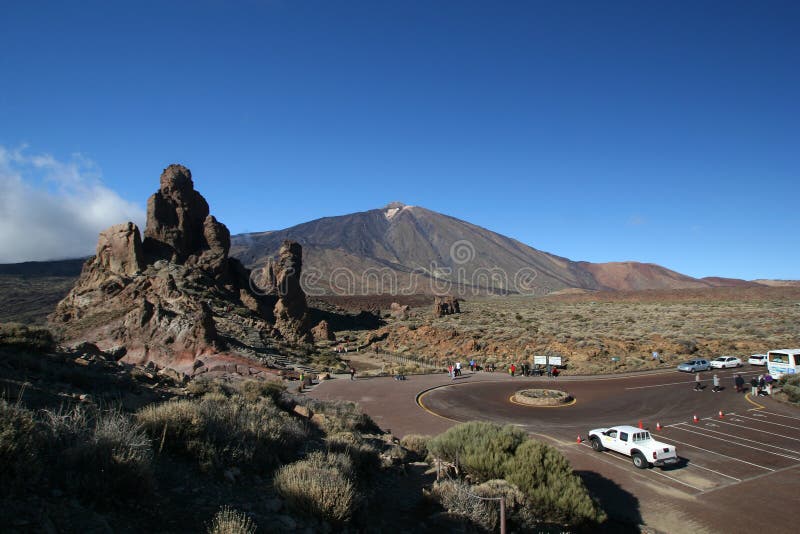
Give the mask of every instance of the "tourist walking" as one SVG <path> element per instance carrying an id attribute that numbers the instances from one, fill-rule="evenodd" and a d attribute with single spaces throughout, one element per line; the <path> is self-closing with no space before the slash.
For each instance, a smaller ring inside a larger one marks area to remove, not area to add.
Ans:
<path id="1" fill-rule="evenodd" d="M 459 361 L 460 362 L 456 362 L 455 369 L 456 376 L 461 376 L 461 362 Z"/>
<path id="2" fill-rule="evenodd" d="M 750 382 L 751 386 L 751 397 L 753 397 L 757 396 L 758 392 L 758 378 L 755 376 L 753 376 Z"/>
<path id="3" fill-rule="evenodd" d="M 350 377 L 351 381 L 356 379 L 355 378 L 356 371 L 354 367 L 350 366 L 349 373 L 350 371 Z"/>
<path id="4" fill-rule="evenodd" d="M 713 386 L 712 391 L 716 392 L 720 391 L 720 380 L 719 376 L 715 373 L 713 376 Z"/>
<path id="5" fill-rule="evenodd" d="M 701 378 L 700 374 L 699 372 L 695 374 L 695 383 L 694 390 L 697 391 L 702 391 Z"/>

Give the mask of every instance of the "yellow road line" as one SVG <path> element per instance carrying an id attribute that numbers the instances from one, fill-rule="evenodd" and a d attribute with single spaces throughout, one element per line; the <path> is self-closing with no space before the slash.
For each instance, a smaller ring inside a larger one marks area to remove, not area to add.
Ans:
<path id="1" fill-rule="evenodd" d="M 745 395 L 745 399 L 750 403 L 756 406 L 757 408 L 755 409 L 761 410 L 765 408 L 765 406 L 761 405 L 753 400 L 752 400 L 750 392 Z"/>
<path id="2" fill-rule="evenodd" d="M 449 384 L 442 386 L 437 386 L 423 391 L 418 394 L 416 398 L 416 402 L 423 410 L 432 415 L 452 422 L 459 423 L 463 422 L 439 414 L 429 409 L 423 402 L 423 397 L 429 393 L 430 391 L 444 387 L 449 387 L 454 384 Z"/>

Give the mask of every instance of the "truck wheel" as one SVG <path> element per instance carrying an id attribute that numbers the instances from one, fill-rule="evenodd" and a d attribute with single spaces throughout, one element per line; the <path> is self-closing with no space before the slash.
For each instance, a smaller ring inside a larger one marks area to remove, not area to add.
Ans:
<path id="1" fill-rule="evenodd" d="M 591 446 L 594 450 L 598 452 L 602 452 L 604 449 L 603 445 L 597 437 L 592 437 L 591 440 Z"/>
<path id="2" fill-rule="evenodd" d="M 640 469 L 647 468 L 649 464 L 645 457 L 640 453 L 637 452 L 632 455 L 632 459 L 634 466 Z"/>

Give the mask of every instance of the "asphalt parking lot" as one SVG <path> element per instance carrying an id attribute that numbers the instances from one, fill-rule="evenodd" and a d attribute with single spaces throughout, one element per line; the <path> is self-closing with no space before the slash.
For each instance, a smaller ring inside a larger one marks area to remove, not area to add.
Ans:
<path id="1" fill-rule="evenodd" d="M 704 391 L 694 391 L 694 375 L 669 370 L 632 376 L 535 378 L 514 378 L 498 373 L 477 373 L 452 381 L 445 375 L 411 377 L 404 382 L 381 379 L 323 384 L 310 394 L 323 398 L 345 398 L 358 401 L 377 422 L 400 436 L 409 433 L 435 434 L 461 421 L 483 420 L 516 425 L 559 448 L 594 490 L 605 496 L 602 503 L 616 517 L 646 524 L 665 532 L 741 532 L 763 528 L 765 516 L 773 532 L 794 532 L 794 521 L 785 509 L 795 507 L 800 482 L 800 410 L 760 397 L 754 398 L 734 391 L 733 374 L 740 373 L 746 378 L 765 372 L 761 367 L 745 368 L 734 370 L 718 370 L 724 389 L 716 394 L 711 391 L 712 372 L 702 372 Z M 636 469 L 630 459 L 613 452 L 596 453 L 586 441 L 589 429 L 624 424 L 638 425 L 640 421 L 657 439 L 676 446 L 681 461 L 675 467 Z M 565 390 L 577 399 L 573 405 L 555 408 L 539 408 L 517 405 L 509 401 L 514 392 L 533 386 Z"/>

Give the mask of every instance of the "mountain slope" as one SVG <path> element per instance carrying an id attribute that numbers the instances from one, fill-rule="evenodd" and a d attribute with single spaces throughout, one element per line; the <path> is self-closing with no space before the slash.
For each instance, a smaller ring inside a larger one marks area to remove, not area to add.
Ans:
<path id="1" fill-rule="evenodd" d="M 515 240 L 470 223 L 420 207 L 393 203 L 384 208 L 346 215 L 318 219 L 283 230 L 233 236 L 231 252 L 250 268 L 263 267 L 275 253 L 284 239 L 299 241 L 304 248 L 305 285 L 310 294 L 442 293 L 453 292 L 464 295 L 494 293 L 541 295 L 568 288 L 625 290 L 694 288 L 711 287 L 710 283 L 683 275 L 656 265 L 631 262 L 599 264 L 577 262 L 538 250 Z"/>

